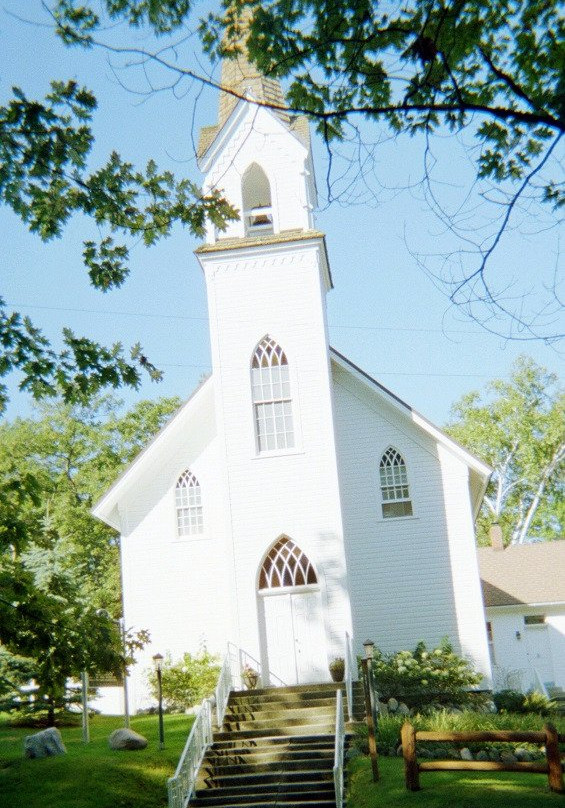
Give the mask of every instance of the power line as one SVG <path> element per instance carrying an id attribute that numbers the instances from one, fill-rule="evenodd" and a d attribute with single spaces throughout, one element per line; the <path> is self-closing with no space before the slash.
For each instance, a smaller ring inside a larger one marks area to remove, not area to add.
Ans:
<path id="1" fill-rule="evenodd" d="M 151 312 L 139 312 L 68 307 L 8 302 L 9 306 L 19 309 L 23 308 L 74 313 L 85 313 L 106 316 L 127 316 L 131 317 L 204 322 L 208 321 L 208 316 L 199 316 L 179 315 Z M 381 326 L 373 326 L 329 323 L 331 329 L 345 329 L 367 331 L 405 332 L 414 333 L 433 333 L 445 335 L 477 335 L 482 332 L 460 329 L 436 329 L 417 327 Z"/>

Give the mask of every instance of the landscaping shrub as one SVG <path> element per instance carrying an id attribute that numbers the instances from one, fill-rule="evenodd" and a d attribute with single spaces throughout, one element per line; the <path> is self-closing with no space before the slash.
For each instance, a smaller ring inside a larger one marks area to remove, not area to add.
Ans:
<path id="1" fill-rule="evenodd" d="M 529 713 L 543 716 L 550 715 L 554 709 L 554 703 L 548 698 L 538 691 L 530 691 L 526 694 L 512 689 L 504 689 L 494 694 L 493 699 L 498 711 L 505 713 L 516 713 L 520 714 Z"/>
<path id="2" fill-rule="evenodd" d="M 204 648 L 197 656 L 193 656 L 189 653 L 185 653 L 181 660 L 173 661 L 169 655 L 164 659 L 162 670 L 162 680 L 163 700 L 165 709 L 171 712 L 182 712 L 199 703 L 214 692 L 220 671 L 219 659 Z M 153 671 L 149 676 L 153 696 L 157 698 L 157 674 Z"/>
<path id="3" fill-rule="evenodd" d="M 373 671 L 377 691 L 381 700 L 387 700 L 392 697 L 404 702 L 411 708 L 420 708 L 433 703 L 441 705 L 450 704 L 464 705 L 471 704 L 478 694 L 469 692 L 469 688 L 475 687 L 482 681 L 482 675 L 474 670 L 470 662 L 455 654 L 452 646 L 446 637 L 436 649 L 428 650 L 424 642 L 419 642 L 414 651 L 400 651 L 393 654 L 385 654 L 376 649 L 373 665 Z"/>

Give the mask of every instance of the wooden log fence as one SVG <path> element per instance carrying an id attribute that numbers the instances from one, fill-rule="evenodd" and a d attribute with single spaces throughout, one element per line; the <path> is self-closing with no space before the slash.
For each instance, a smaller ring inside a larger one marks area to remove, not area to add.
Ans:
<path id="1" fill-rule="evenodd" d="M 418 731 L 408 721 L 401 728 L 401 735 L 405 772 L 406 789 L 413 791 L 420 790 L 420 773 L 430 771 L 460 770 L 522 772 L 547 774 L 550 790 L 559 793 L 564 793 L 563 771 L 559 743 L 565 743 L 565 735 L 559 735 L 555 727 L 549 723 L 545 724 L 543 731 L 537 732 L 489 731 L 467 732 L 442 732 Z M 483 742 L 528 743 L 545 746 L 546 761 L 531 762 L 521 761 L 512 762 L 467 760 L 434 760 L 417 762 L 417 741 L 448 743 L 479 743 Z"/>

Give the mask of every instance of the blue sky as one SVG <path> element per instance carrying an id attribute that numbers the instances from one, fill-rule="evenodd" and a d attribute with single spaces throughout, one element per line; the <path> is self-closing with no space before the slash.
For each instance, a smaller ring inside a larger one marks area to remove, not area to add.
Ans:
<path id="1" fill-rule="evenodd" d="M 329 205 L 325 202 L 327 155 L 317 139 L 313 140 L 321 207 L 316 225 L 325 232 L 335 289 L 328 296 L 328 316 L 331 344 L 437 424 L 446 422 L 451 404 L 463 393 L 481 387 L 489 378 L 507 375 L 514 358 L 523 352 L 560 374 L 564 353 L 543 344 L 508 341 L 490 334 L 453 307 L 417 264 L 415 253 L 442 253 L 451 239 L 442 224 L 431 215 L 421 187 L 416 182 L 422 171 L 421 145 L 413 140 L 383 141 L 374 151 L 375 162 L 366 178 L 352 187 L 359 204 L 345 197 Z M 131 276 L 122 289 L 104 294 L 91 289 L 81 259 L 83 239 L 99 235 L 90 221 L 72 220 L 61 239 L 45 245 L 29 233 L 10 210 L 0 209 L 2 256 L 0 260 L 0 293 L 12 307 L 25 313 L 55 341 L 63 325 L 106 343 L 120 341 L 128 346 L 139 340 L 150 359 L 165 372 L 165 381 L 158 386 L 147 381 L 138 392 L 120 392 L 129 404 L 143 397 L 171 395 L 187 396 L 210 366 L 204 281 L 193 253 L 199 242 L 179 227 L 170 238 L 149 249 L 137 244 L 131 251 Z M 96 140 L 91 167 L 103 163 L 112 149 L 138 165 L 153 157 L 160 166 L 200 181 L 192 144 L 200 126 L 215 123 L 217 103 L 214 93 L 195 84 L 146 96 L 135 94 L 144 87 L 144 75 L 139 69 L 122 70 L 123 62 L 100 51 L 67 50 L 54 38 L 39 0 L 4 0 L 0 16 L 0 105 L 9 99 L 11 85 L 18 84 L 29 96 L 44 97 L 50 78 L 73 78 L 93 89 L 100 103 L 93 123 Z M 525 277 L 551 277 L 559 262 L 557 229 L 547 230 L 527 212 L 517 218 L 520 228 L 507 233 L 492 263 L 503 287 L 518 270 Z M 433 148 L 439 159 L 436 188 L 449 207 L 456 209 L 474 174 L 462 141 L 444 138 Z M 29 413 L 29 396 L 19 393 L 13 384 L 8 417 Z M 119 26 L 106 34 L 117 44 L 133 37 Z M 468 220 L 470 231 L 476 234 L 482 222 L 480 209 Z M 43 24 L 31 26 L 11 16 L 10 11 Z M 362 125 L 365 141 L 377 140 L 375 132 Z M 201 57 L 197 69 L 209 69 Z M 165 77 L 152 74 L 154 82 Z"/>

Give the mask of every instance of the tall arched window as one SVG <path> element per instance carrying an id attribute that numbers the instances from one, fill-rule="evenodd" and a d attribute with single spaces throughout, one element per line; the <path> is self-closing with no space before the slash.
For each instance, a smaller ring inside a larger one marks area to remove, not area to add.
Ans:
<path id="1" fill-rule="evenodd" d="M 301 586 L 317 583 L 316 573 L 309 559 L 293 541 L 287 537 L 281 537 L 273 546 L 265 558 L 259 576 L 259 590 L 296 586 Z"/>
<path id="2" fill-rule="evenodd" d="M 258 345 L 253 355 L 251 372 L 252 378 L 252 391 L 257 449 L 262 452 L 294 447 L 294 436 L 288 360 L 283 350 L 268 334 Z"/>
<path id="3" fill-rule="evenodd" d="M 175 497 L 177 528 L 177 532 L 178 536 L 183 536 L 199 534 L 203 532 L 203 514 L 200 485 L 194 474 L 187 469 L 180 476 L 177 481 L 175 491 Z"/>
<path id="4" fill-rule="evenodd" d="M 405 462 L 401 454 L 394 447 L 389 447 L 384 453 L 380 462 L 380 479 L 382 499 L 382 514 L 384 518 L 392 518 L 412 515 L 412 506 L 409 491 L 407 472 Z"/>
<path id="5" fill-rule="evenodd" d="M 273 233 L 273 219 L 270 183 L 263 169 L 256 163 L 252 163 L 243 174 L 242 183 L 242 195 L 244 226 L 246 235 L 252 235 L 256 233 Z"/>

